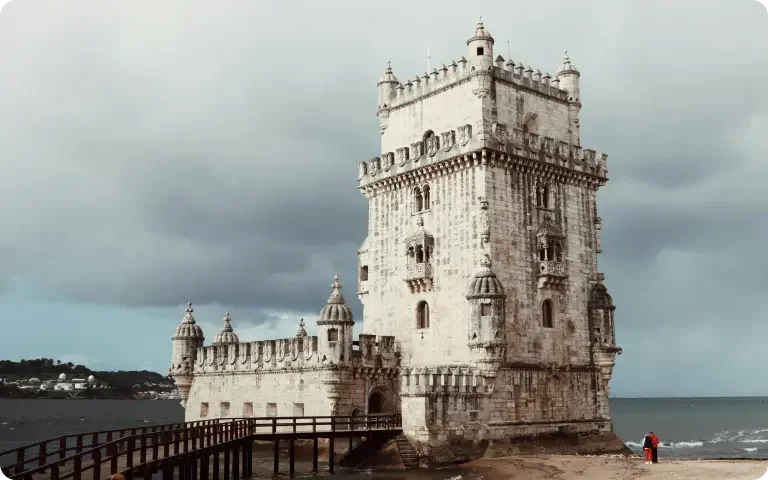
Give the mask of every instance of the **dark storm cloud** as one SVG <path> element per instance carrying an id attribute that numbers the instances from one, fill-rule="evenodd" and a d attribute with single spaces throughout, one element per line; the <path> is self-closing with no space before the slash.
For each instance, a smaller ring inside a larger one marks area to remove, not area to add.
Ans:
<path id="1" fill-rule="evenodd" d="M 749 324 L 764 306 L 766 217 L 768 197 L 759 179 L 765 176 L 768 59 L 765 9 L 752 0 L 729 2 L 642 2 L 492 2 L 470 15 L 464 3 L 390 4 L 386 10 L 357 2 L 78 2 L 12 2 L 0 20 L 0 143 L 4 157 L 0 165 L 0 288 L 16 275 L 68 301 L 136 306 L 175 306 L 188 300 L 267 311 L 317 311 L 326 300 L 331 276 L 340 272 L 348 301 L 359 311 L 355 295 L 356 249 L 366 234 L 366 203 L 356 188 L 356 163 L 379 153 L 375 85 L 388 59 L 402 82 L 424 71 L 429 44 L 435 66 L 467 54 L 465 44 L 480 14 L 497 40 L 497 52 L 506 57 L 509 39 L 513 59 L 554 74 L 565 47 L 581 72 L 583 147 L 609 152 L 610 183 L 599 195 L 599 214 L 604 218 L 602 268 L 618 306 L 619 340 L 629 348 L 643 348 L 644 337 L 635 336 L 637 323 L 707 325 L 706 336 L 729 338 L 716 319 L 729 312 Z M 717 299 L 734 299 L 726 310 Z"/>

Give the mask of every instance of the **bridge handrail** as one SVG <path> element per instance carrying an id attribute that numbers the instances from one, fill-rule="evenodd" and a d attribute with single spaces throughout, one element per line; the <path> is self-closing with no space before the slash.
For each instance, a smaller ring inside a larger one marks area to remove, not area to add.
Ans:
<path id="1" fill-rule="evenodd" d="M 217 434 L 230 433 L 234 436 L 240 433 L 247 434 L 248 430 L 235 428 L 248 422 L 235 421 L 231 422 L 218 422 L 182 429 L 174 429 L 130 435 L 97 445 L 64 458 L 10 475 L 11 479 L 21 479 L 34 474 L 43 473 L 49 469 L 57 474 L 50 477 L 60 480 L 74 476 L 77 471 L 78 476 L 87 471 L 111 460 L 114 466 L 114 461 L 123 455 L 132 455 L 138 451 L 146 455 L 146 449 L 164 447 L 182 441 L 186 442 L 191 439 L 187 436 L 181 439 L 171 434 L 198 429 L 202 429 L 203 435 L 198 435 L 193 438 L 203 438 L 207 434 L 213 433 Z M 59 476 L 58 471 L 59 466 L 72 460 L 76 465 L 76 470 L 65 475 Z M 85 457 L 90 456 L 94 460 L 94 453 L 99 460 L 84 466 L 82 464 Z M 149 438 L 156 439 L 161 436 L 165 437 L 161 443 L 146 443 Z M 135 444 L 137 440 L 141 441 L 141 450 L 135 450 Z M 106 449 L 106 456 L 101 455 L 101 449 Z M 175 452 L 172 456 L 180 455 L 187 452 Z M 216 426 L 221 431 L 207 432 L 207 430 L 216 430 Z M 125 444 L 128 448 L 120 448 L 121 444 Z M 110 451 L 114 452 L 111 456 Z"/>
<path id="2" fill-rule="evenodd" d="M 176 431 L 181 431 L 202 426 L 219 424 L 221 419 L 210 419 L 212 420 L 168 424 L 152 425 L 100 431 L 84 432 L 59 436 L 0 452 L 0 462 L 6 457 L 15 453 L 15 458 L 7 462 L 2 462 L 2 467 L 7 468 L 12 466 L 16 469 L 26 470 L 27 463 L 38 462 L 38 466 L 43 466 L 49 463 L 48 458 L 58 456 L 57 463 L 66 460 L 66 455 L 71 451 L 82 452 L 84 448 L 92 449 L 112 441 L 111 437 L 115 434 L 122 435 L 114 441 L 118 441 L 136 435 L 146 434 L 151 435 L 157 433 Z M 59 441 L 58 449 L 48 451 L 48 444 Z M 92 437 L 90 445 L 83 445 L 83 437 Z M 27 450 L 38 448 L 37 454 L 26 456 Z M 76 439 L 76 445 L 70 446 L 67 440 Z M 98 440 L 101 435 L 107 435 L 103 442 Z"/>
<path id="3" fill-rule="evenodd" d="M 43 457 L 34 458 L 5 466 L 14 468 L 13 474 L 8 474 L 12 478 L 22 478 L 51 469 L 51 477 L 59 480 L 74 476 L 75 472 L 59 476 L 59 466 L 73 460 L 78 480 L 82 472 L 94 469 L 104 463 L 112 461 L 113 470 L 117 465 L 117 459 L 124 454 L 133 456 L 138 450 L 142 464 L 147 457 L 148 450 L 152 449 L 154 459 L 157 460 L 159 448 L 164 446 L 164 456 L 170 456 L 169 446 L 174 443 L 174 457 L 187 452 L 191 439 L 193 448 L 197 439 L 203 444 L 206 437 L 210 448 L 212 438 L 215 445 L 248 436 L 258 436 L 268 434 L 283 435 L 287 433 L 310 433 L 303 428 L 312 427 L 311 433 L 324 433 L 316 427 L 331 426 L 330 431 L 342 431 L 346 427 L 353 431 L 361 424 L 367 426 L 359 431 L 396 428 L 400 426 L 402 418 L 400 414 L 374 414 L 366 415 L 299 417 L 257 417 L 217 419 L 213 421 L 188 422 L 184 424 L 171 424 L 171 426 L 184 426 L 184 428 L 170 428 L 128 435 L 117 439 L 85 447 L 81 445 L 52 453 Z M 48 462 L 43 462 L 49 456 L 77 448 L 81 450 L 70 456 L 59 455 L 58 459 Z M 41 461 L 39 465 L 30 469 L 26 469 L 26 464 L 37 460 Z M 91 461 L 89 465 L 83 466 L 83 460 L 90 455 Z M 290 428 L 293 432 L 277 431 L 286 427 Z M 140 450 L 136 449 L 136 441 L 141 441 Z M 261 428 L 268 428 L 269 432 L 257 432 Z M 184 446 L 184 452 L 179 451 L 180 441 Z M 118 431 L 137 430 L 141 427 L 133 429 L 123 429 Z M 105 456 L 100 452 L 105 449 Z"/>

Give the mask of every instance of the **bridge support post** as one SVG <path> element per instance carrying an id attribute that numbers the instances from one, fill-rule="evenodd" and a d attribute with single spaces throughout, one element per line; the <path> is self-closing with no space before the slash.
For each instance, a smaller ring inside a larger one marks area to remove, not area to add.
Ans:
<path id="1" fill-rule="evenodd" d="M 318 446 L 319 440 L 316 436 L 313 440 L 313 472 L 317 472 L 318 470 Z"/>
<path id="2" fill-rule="evenodd" d="M 334 444 L 336 427 L 335 422 L 335 417 L 331 416 L 331 432 L 329 440 L 329 472 L 334 474 L 334 454 L 335 446 Z"/>
<path id="3" fill-rule="evenodd" d="M 290 438 L 289 441 L 289 476 L 293 476 L 295 472 L 295 442 L 294 438 Z"/>
<path id="4" fill-rule="evenodd" d="M 210 453 L 208 449 L 206 449 L 203 454 L 200 460 L 200 477 L 199 475 L 200 480 L 209 480 L 209 467 Z"/>
<path id="5" fill-rule="evenodd" d="M 232 478 L 235 480 L 240 480 L 240 452 L 239 443 L 235 443 L 232 448 Z"/>
<path id="6" fill-rule="evenodd" d="M 230 451 L 225 447 L 223 451 L 224 457 L 224 479 L 226 480 L 230 480 Z"/>
<path id="7" fill-rule="evenodd" d="M 212 476 L 213 480 L 220 480 L 220 453 L 217 447 L 214 447 L 213 452 L 213 467 Z"/>

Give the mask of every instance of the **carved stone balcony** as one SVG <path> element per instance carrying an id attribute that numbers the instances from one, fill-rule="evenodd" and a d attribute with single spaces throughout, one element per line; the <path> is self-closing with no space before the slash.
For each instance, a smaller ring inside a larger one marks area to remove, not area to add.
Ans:
<path id="1" fill-rule="evenodd" d="M 539 268 L 538 278 L 539 282 L 539 288 L 543 288 L 547 286 L 556 286 L 561 284 L 564 280 L 568 278 L 567 271 L 567 266 L 565 262 L 561 261 L 539 261 Z"/>
<path id="2" fill-rule="evenodd" d="M 417 263 L 406 265 L 406 272 L 404 278 L 404 280 L 412 293 L 415 293 L 432 290 L 432 284 L 433 272 L 431 263 Z"/>

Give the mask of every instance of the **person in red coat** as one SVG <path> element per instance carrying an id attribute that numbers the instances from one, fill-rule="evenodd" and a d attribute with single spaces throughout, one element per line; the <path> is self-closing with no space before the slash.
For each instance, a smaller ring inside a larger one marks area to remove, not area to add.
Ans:
<path id="1" fill-rule="evenodd" d="M 652 455 L 652 463 L 658 463 L 658 446 L 660 442 L 659 438 L 656 436 L 654 432 L 650 432 L 649 436 L 651 437 L 652 447 L 651 453 Z"/>

